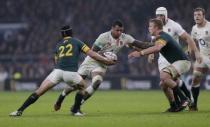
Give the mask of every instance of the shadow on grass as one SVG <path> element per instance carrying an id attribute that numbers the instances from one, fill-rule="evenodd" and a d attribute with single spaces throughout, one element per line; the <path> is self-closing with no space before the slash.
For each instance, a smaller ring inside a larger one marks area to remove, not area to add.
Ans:
<path id="1" fill-rule="evenodd" d="M 123 112 L 99 112 L 101 111 L 95 112 L 87 112 L 85 116 L 81 117 L 72 116 L 70 113 L 62 113 L 40 114 L 32 114 L 26 113 L 28 114 L 23 114 L 23 116 L 19 117 L 11 117 L 12 118 L 41 118 L 46 117 L 56 119 L 56 118 L 69 117 L 83 118 L 94 117 L 116 117 L 114 116 L 123 117 L 134 117 L 138 116 L 143 117 L 151 115 L 154 116 L 158 116 L 165 115 L 169 116 L 186 115 L 190 115 L 194 114 L 201 115 L 210 114 L 210 110 L 203 110 L 196 112 L 191 112 L 186 110 L 186 111 L 174 113 L 155 112 Z M 0 118 L 10 117 L 11 116 L 7 115 L 0 115 Z"/>

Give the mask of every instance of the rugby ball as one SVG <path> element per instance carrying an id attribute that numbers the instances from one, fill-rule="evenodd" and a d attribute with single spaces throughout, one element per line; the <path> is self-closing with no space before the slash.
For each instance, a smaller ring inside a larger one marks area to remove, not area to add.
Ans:
<path id="1" fill-rule="evenodd" d="M 103 55 L 107 58 L 111 60 L 117 61 L 117 59 L 118 59 L 116 54 L 112 52 L 104 52 Z"/>

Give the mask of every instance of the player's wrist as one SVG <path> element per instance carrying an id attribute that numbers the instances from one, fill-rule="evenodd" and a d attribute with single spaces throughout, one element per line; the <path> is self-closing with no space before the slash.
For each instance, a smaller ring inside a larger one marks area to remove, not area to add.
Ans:
<path id="1" fill-rule="evenodd" d="M 140 52 L 141 57 L 142 56 L 146 55 L 145 54 L 143 50 L 141 51 Z"/>

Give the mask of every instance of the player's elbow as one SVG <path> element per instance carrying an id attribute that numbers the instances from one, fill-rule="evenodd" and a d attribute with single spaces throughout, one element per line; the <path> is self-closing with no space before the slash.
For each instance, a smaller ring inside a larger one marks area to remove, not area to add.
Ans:
<path id="1" fill-rule="evenodd" d="M 90 50 L 86 53 L 86 54 L 91 57 L 94 58 L 96 57 L 96 53 L 94 51 Z"/>
<path id="2" fill-rule="evenodd" d="M 188 43 L 188 44 L 193 42 L 193 40 L 189 34 L 185 32 L 186 33 L 184 33 L 180 36 L 181 40 L 182 40 L 186 43 Z"/>

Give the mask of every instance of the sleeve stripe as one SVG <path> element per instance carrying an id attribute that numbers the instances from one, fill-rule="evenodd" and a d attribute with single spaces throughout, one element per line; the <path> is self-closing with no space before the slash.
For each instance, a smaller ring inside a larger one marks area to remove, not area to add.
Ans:
<path id="1" fill-rule="evenodd" d="M 85 53 L 91 49 L 86 45 L 85 44 L 82 48 L 82 51 Z"/>
<path id="2" fill-rule="evenodd" d="M 165 46 L 167 42 L 166 41 L 162 39 L 159 39 L 154 43 L 157 44 Z"/>
<path id="3" fill-rule="evenodd" d="M 82 50 L 88 45 L 83 44 L 85 45 L 82 46 Z"/>

